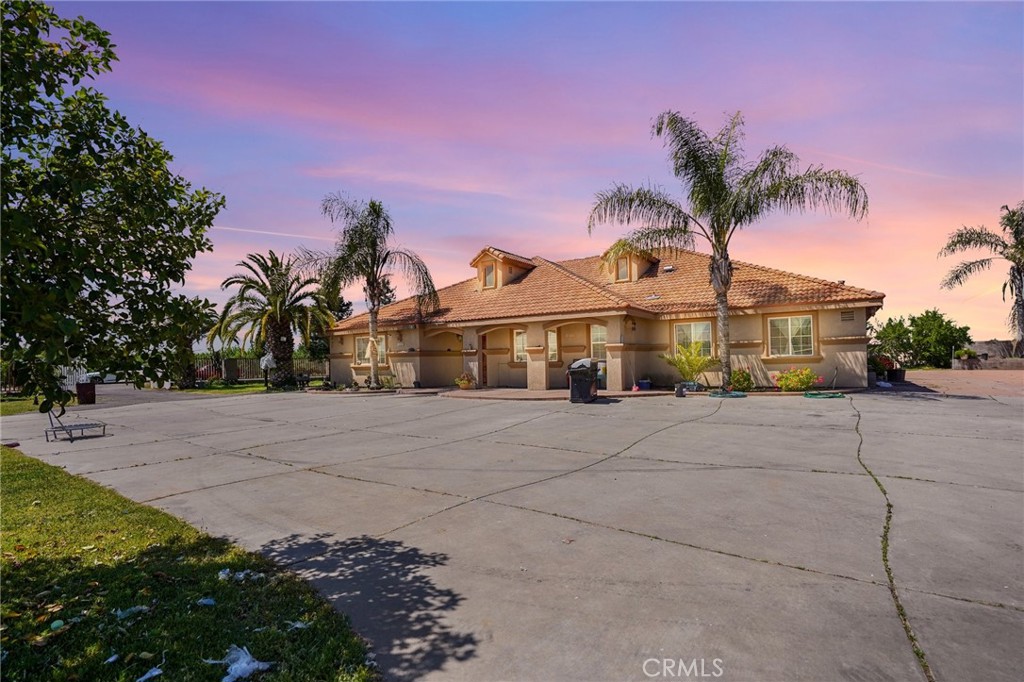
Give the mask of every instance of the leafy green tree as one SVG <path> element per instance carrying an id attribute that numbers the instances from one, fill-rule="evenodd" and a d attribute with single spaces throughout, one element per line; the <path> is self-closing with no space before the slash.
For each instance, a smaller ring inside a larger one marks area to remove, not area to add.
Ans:
<path id="1" fill-rule="evenodd" d="M 872 346 L 876 354 L 887 358 L 901 368 L 905 368 L 914 365 L 914 349 L 911 329 L 903 318 L 890 318 L 880 326 L 869 325 L 869 332 L 873 338 Z"/>
<path id="2" fill-rule="evenodd" d="M 950 368 L 953 353 L 970 345 L 972 340 L 967 326 L 958 326 L 951 320 L 946 319 L 945 315 L 934 308 L 916 316 L 909 316 L 909 326 L 912 340 L 914 365 L 946 368 Z"/>
<path id="3" fill-rule="evenodd" d="M 436 289 L 426 265 L 415 252 L 389 244 L 395 231 L 390 216 L 380 201 L 371 200 L 367 203 L 352 200 L 339 193 L 332 193 L 325 197 L 321 206 L 322 213 L 334 223 L 341 223 L 341 230 L 334 251 L 303 250 L 302 257 L 308 267 L 321 274 L 321 280 L 330 279 L 346 286 L 358 282 L 362 284 L 368 311 L 369 333 L 372 349 L 378 336 L 378 313 L 382 305 L 395 296 L 389 277 L 398 270 L 411 282 L 416 293 L 418 310 L 421 315 L 439 306 Z M 377 352 L 370 352 L 370 388 L 380 388 Z"/>
<path id="4" fill-rule="evenodd" d="M 868 328 L 873 337 L 872 347 L 875 352 L 888 358 L 903 368 L 909 368 L 925 366 L 950 368 L 952 353 L 973 343 L 967 326 L 961 327 L 934 308 L 919 315 L 911 315 L 907 318 L 890 318 L 880 326 Z"/>
<path id="5" fill-rule="evenodd" d="M 71 400 L 58 375 L 59 366 L 82 366 L 130 377 L 140 386 L 145 380 L 162 381 L 174 358 L 174 329 L 194 322 L 195 304 L 189 297 L 172 294 L 172 286 L 182 284 L 196 254 L 213 248 L 205 233 L 223 204 L 221 196 L 203 189 L 194 191 L 186 180 L 170 171 L 171 154 L 157 141 L 107 107 L 104 95 L 80 84 L 110 70 L 115 54 L 108 34 L 88 20 L 60 18 L 50 7 L 35 1 L 13 0 L 3 3 L 2 78 L 0 188 L 3 230 L 0 276 L 0 356 L 20 368 L 24 389 L 41 394 L 42 412 Z"/>
<path id="6" fill-rule="evenodd" d="M 193 349 L 194 344 L 202 338 L 209 328 L 217 322 L 218 316 L 214 305 L 207 300 L 195 298 L 191 300 L 192 314 L 186 323 L 175 325 L 176 336 L 174 340 L 174 352 L 173 361 L 170 368 L 170 377 L 178 387 L 183 389 L 194 388 L 196 384 L 196 355 Z"/>
<path id="7" fill-rule="evenodd" d="M 868 213 L 868 195 L 856 178 L 844 172 L 813 166 L 801 172 L 799 158 L 782 145 L 765 150 L 755 164 L 744 163 L 742 144 L 743 116 L 737 111 L 713 138 L 692 121 L 671 110 L 658 115 L 652 126 L 652 135 L 663 138 L 675 176 L 681 181 L 688 207 L 659 187 L 619 185 L 598 193 L 589 217 L 588 232 L 598 225 L 612 222 L 640 226 L 605 254 L 611 264 L 622 255 L 621 249 L 693 248 L 695 235 L 707 241 L 711 249 L 710 280 L 716 295 L 718 344 L 723 386 L 731 383 L 728 295 L 734 271 L 728 249 L 734 233 L 775 211 L 793 212 L 819 208 L 847 214 L 858 221 Z"/>
<path id="8" fill-rule="evenodd" d="M 325 361 L 329 356 L 330 351 L 329 340 L 332 323 L 324 324 L 311 331 L 309 345 L 303 344 L 300 348 L 305 357 L 315 360 Z M 331 311 L 334 323 L 352 316 L 353 304 L 339 295 L 334 305 L 326 304 L 327 309 Z"/>
<path id="9" fill-rule="evenodd" d="M 1002 235 L 981 226 L 975 227 L 963 226 L 950 235 L 944 248 L 939 252 L 939 256 L 949 256 L 966 251 L 987 250 L 993 256 L 962 262 L 951 269 L 940 285 L 944 288 L 951 289 L 961 285 L 974 274 L 991 268 L 994 257 L 999 257 L 1010 263 L 1007 278 L 1002 285 L 1002 295 L 1005 302 L 1008 293 L 1013 299 L 1007 321 L 1010 332 L 1013 336 L 1015 355 L 1024 350 L 1024 265 L 1024 200 L 1014 208 L 1004 205 L 1000 222 Z"/>
<path id="10" fill-rule="evenodd" d="M 308 346 L 310 332 L 319 326 L 330 324 L 333 320 L 319 293 L 317 278 L 303 274 L 296 260 L 290 256 L 281 257 L 271 250 L 268 255 L 248 254 L 246 259 L 236 264 L 245 271 L 227 277 L 220 286 L 225 290 L 231 287 L 238 288 L 224 305 L 220 317 L 207 334 L 209 344 L 215 339 L 241 334 L 243 346 L 251 342 L 265 344 L 273 358 L 276 366 L 270 375 L 275 386 L 294 385 L 294 376 L 292 364 L 295 333 L 302 333 L 304 341 Z"/>

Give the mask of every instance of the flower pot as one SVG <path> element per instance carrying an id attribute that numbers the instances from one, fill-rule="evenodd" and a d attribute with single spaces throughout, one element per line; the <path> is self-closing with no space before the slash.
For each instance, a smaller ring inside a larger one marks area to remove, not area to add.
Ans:
<path id="1" fill-rule="evenodd" d="M 457 384 L 461 391 L 462 390 L 469 390 L 473 388 L 473 384 L 470 382 L 460 382 Z"/>
<path id="2" fill-rule="evenodd" d="M 886 369 L 886 378 L 889 383 L 901 383 L 906 381 L 905 376 L 906 370 L 901 368 L 899 369 Z"/>

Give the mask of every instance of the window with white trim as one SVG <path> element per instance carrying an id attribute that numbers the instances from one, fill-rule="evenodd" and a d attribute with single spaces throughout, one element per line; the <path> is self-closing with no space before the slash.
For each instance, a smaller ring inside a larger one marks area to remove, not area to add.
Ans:
<path id="1" fill-rule="evenodd" d="M 813 356 L 813 324 L 811 315 L 798 316 L 775 318 L 769 318 L 768 322 L 769 330 L 769 355 L 774 356 Z"/>
<path id="2" fill-rule="evenodd" d="M 555 362 L 559 361 L 558 336 L 558 330 L 547 330 L 547 357 L 548 361 Z"/>
<path id="3" fill-rule="evenodd" d="M 607 327 L 600 325 L 591 325 L 590 332 L 591 357 L 598 360 L 607 360 L 606 346 L 607 340 Z"/>
<path id="4" fill-rule="evenodd" d="M 514 331 L 513 362 L 527 362 L 526 339 L 526 331 Z"/>
<path id="5" fill-rule="evenodd" d="M 494 288 L 496 284 L 495 281 L 495 266 L 493 263 L 484 266 L 483 271 L 483 284 L 484 288 Z"/>
<path id="6" fill-rule="evenodd" d="M 627 257 L 617 258 L 616 265 L 616 281 L 627 281 L 630 279 L 629 270 L 629 260 Z"/>
<path id="7" fill-rule="evenodd" d="M 354 364 L 369 364 L 370 360 L 369 349 L 370 341 L 370 337 L 357 337 L 355 343 L 356 352 L 354 359 Z M 377 336 L 377 347 L 378 365 L 383 365 L 387 364 L 386 342 L 386 336 Z"/>
<path id="8" fill-rule="evenodd" d="M 701 342 L 700 356 L 712 357 L 712 324 L 708 321 L 703 322 L 696 322 L 676 323 L 674 326 L 674 334 L 675 346 L 681 345 L 688 349 L 694 342 Z"/>

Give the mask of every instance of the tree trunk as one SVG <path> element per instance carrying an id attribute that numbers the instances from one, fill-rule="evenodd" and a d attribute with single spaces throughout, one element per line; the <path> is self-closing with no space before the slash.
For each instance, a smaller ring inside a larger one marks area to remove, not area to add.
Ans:
<path id="1" fill-rule="evenodd" d="M 178 365 L 177 372 L 178 376 L 174 378 L 179 389 L 192 389 L 196 387 L 197 377 L 194 353 L 190 346 L 180 351 L 177 360 Z"/>
<path id="2" fill-rule="evenodd" d="M 369 307 L 369 328 L 370 342 L 367 347 L 370 349 L 370 380 L 369 389 L 376 390 L 380 388 L 378 377 L 379 372 L 378 367 L 378 349 L 376 344 L 377 336 L 377 307 Z"/>
<path id="3" fill-rule="evenodd" d="M 716 308 L 719 358 L 721 367 L 723 389 L 731 384 L 731 350 L 730 345 L 728 301 L 727 297 L 731 282 L 733 268 L 727 250 L 722 253 L 713 255 L 710 263 L 711 277 L 711 283 L 716 295 Z"/>
<path id="4" fill-rule="evenodd" d="M 278 387 L 294 385 L 293 361 L 292 363 L 294 341 L 292 336 L 290 324 L 278 324 L 271 325 L 269 332 L 268 345 L 275 362 L 276 366 L 271 372 L 271 381 L 273 385 Z"/>

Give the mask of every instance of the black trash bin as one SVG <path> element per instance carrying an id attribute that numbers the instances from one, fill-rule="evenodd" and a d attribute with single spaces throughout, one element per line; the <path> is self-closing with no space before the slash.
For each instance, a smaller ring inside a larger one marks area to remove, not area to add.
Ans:
<path id="1" fill-rule="evenodd" d="M 76 383 L 76 392 L 79 405 L 88 405 L 95 404 L 96 400 L 96 388 L 95 384 L 91 382 L 83 383 Z"/>
<path id="2" fill-rule="evenodd" d="M 590 358 L 586 358 L 573 362 L 568 369 L 567 374 L 569 378 L 570 390 L 570 402 L 576 403 L 589 402 L 593 401 L 597 396 L 598 363 Z"/>

